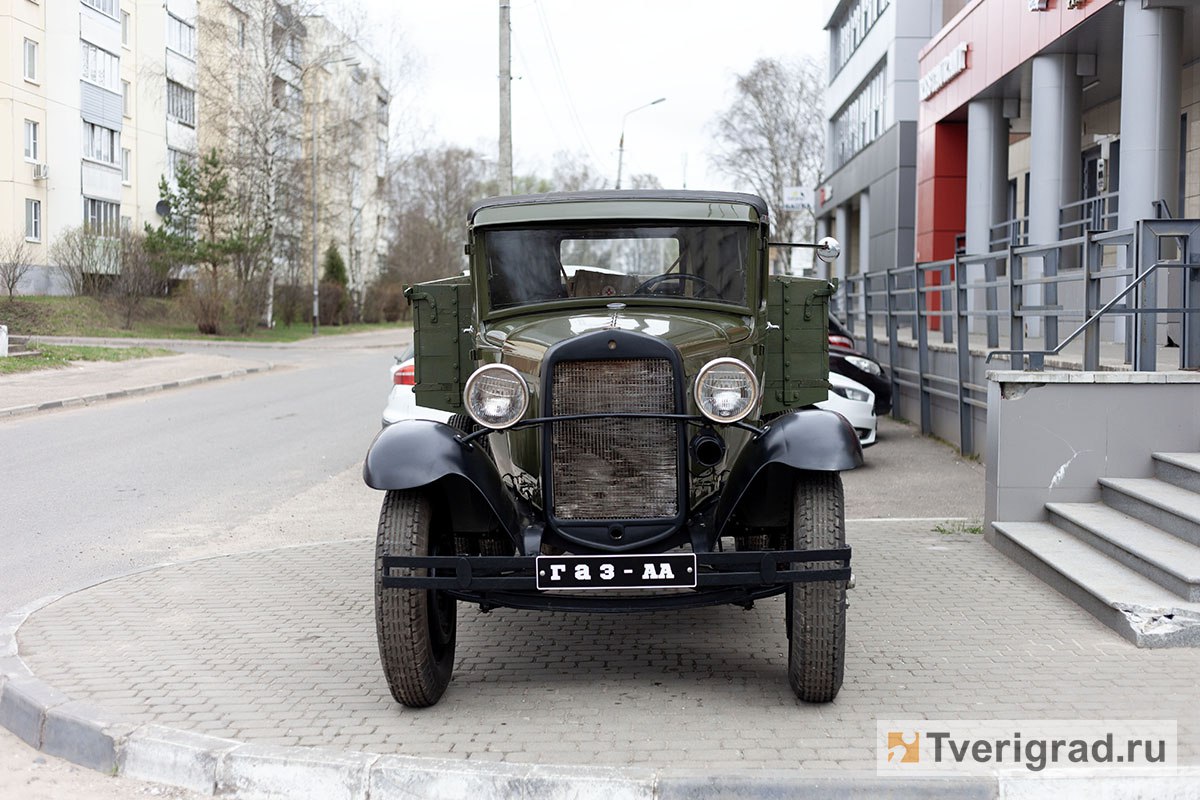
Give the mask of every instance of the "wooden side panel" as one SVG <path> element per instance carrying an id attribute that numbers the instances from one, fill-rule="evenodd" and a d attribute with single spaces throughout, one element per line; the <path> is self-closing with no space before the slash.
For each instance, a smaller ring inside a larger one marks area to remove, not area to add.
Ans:
<path id="1" fill-rule="evenodd" d="M 414 310 L 415 394 L 418 405 L 450 412 L 463 412 L 462 392 L 465 381 L 474 368 L 471 351 L 473 342 L 471 334 L 463 331 L 472 327 L 474 318 L 472 288 L 466 276 L 455 277 L 414 285 L 405 292 Z"/>
<path id="2" fill-rule="evenodd" d="M 824 280 L 783 276 L 770 276 L 767 289 L 768 311 L 768 328 L 765 346 L 765 365 L 763 381 L 763 414 L 776 413 L 809 405 L 826 399 L 828 395 L 828 300 L 836 285 Z"/>

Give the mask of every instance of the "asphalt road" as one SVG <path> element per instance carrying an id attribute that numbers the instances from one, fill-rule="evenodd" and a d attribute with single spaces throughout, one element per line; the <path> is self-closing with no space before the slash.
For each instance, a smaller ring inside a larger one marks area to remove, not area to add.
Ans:
<path id="1" fill-rule="evenodd" d="M 268 373 L 78 409 L 0 420 L 1 539 L 5 544 L 6 579 L 0 582 L 0 608 L 10 609 L 50 594 L 133 569 L 200 553 L 256 511 L 283 505 L 292 497 L 360 463 L 376 431 L 387 390 L 392 347 L 331 346 L 322 339 L 320 347 L 255 351 L 254 357 L 284 365 Z"/>

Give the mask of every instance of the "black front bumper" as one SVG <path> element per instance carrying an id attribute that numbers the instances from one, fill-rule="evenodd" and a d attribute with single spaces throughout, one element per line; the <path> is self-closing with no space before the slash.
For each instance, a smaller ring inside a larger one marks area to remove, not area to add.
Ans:
<path id="1" fill-rule="evenodd" d="M 695 589 L 656 590 L 642 589 L 616 594 L 591 590 L 539 591 L 536 587 L 536 556 L 495 557 L 491 556 L 382 556 L 382 588 L 439 590 L 459 600 L 480 604 L 484 610 L 499 607 L 539 610 L 618 613 L 688 608 L 722 604 L 751 605 L 753 601 L 784 592 L 791 584 L 826 581 L 850 581 L 851 547 L 831 549 L 800 551 L 762 551 L 697 553 L 697 584 Z M 426 575 L 392 574 L 399 569 L 426 570 Z M 800 567 L 818 562 L 839 564 L 820 568 Z"/>

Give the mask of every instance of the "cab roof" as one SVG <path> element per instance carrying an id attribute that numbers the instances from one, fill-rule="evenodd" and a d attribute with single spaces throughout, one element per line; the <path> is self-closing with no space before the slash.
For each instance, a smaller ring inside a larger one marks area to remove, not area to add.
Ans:
<path id="1" fill-rule="evenodd" d="M 479 201 L 468 213 L 468 222 L 472 225 L 508 224 L 526 222 L 597 219 L 687 219 L 701 221 L 754 222 L 766 219 L 768 212 L 766 202 L 759 196 L 745 193 L 685 190 L 599 190 L 582 192 L 562 192 L 494 197 Z"/>

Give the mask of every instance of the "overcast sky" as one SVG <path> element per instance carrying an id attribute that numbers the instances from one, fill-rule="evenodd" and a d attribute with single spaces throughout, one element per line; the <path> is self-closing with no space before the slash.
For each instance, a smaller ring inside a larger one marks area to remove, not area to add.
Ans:
<path id="1" fill-rule="evenodd" d="M 576 153 L 612 183 L 616 179 L 622 120 L 627 112 L 662 96 L 667 100 L 626 117 L 623 186 L 634 173 L 654 173 L 666 188 L 744 189 L 713 171 L 710 161 L 713 120 L 732 100 L 736 74 L 747 72 L 757 58 L 809 55 L 824 59 L 827 45 L 823 29 L 829 0 L 761 0 L 751 3 L 709 0 L 608 0 L 600 4 L 574 0 L 511 0 L 514 171 L 549 175 L 556 151 Z M 426 144 L 451 143 L 472 147 L 494 159 L 498 140 L 498 0 L 367 0 L 373 48 L 386 61 L 402 51 L 414 56 L 407 88 L 398 91 L 392 114 L 406 132 L 422 132 Z"/>

